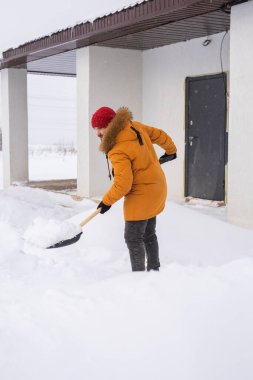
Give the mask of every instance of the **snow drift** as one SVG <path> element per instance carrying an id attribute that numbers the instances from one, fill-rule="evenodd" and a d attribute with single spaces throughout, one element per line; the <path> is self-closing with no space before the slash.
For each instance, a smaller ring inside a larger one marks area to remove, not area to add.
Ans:
<path id="1" fill-rule="evenodd" d="M 251 380 L 253 367 L 253 352 L 252 348 L 253 332 L 252 324 L 253 316 L 253 232 L 232 225 L 197 211 L 195 207 L 184 206 L 168 202 L 165 212 L 159 216 L 157 229 L 160 245 L 161 269 L 159 273 L 152 272 L 132 273 L 127 250 L 123 238 L 124 226 L 121 202 L 114 205 L 108 213 L 98 216 L 90 223 L 85 226 L 82 238 L 75 245 L 55 250 L 34 251 L 27 255 L 22 252 L 22 235 L 37 217 L 79 223 L 95 207 L 92 201 L 75 202 L 67 196 L 31 189 L 11 188 L 0 192 L 0 357 L 1 378 L 5 380 L 47 380 L 116 379 L 203 380 Z"/>

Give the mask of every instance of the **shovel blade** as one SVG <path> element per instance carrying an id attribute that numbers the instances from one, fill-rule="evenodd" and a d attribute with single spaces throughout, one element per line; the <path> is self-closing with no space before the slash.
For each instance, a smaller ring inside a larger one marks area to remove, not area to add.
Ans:
<path id="1" fill-rule="evenodd" d="M 73 237 L 73 238 L 60 241 L 61 242 L 55 243 L 55 244 L 48 247 L 47 248 L 47 249 L 58 248 L 70 245 L 76 243 L 80 238 L 83 232 L 80 232 L 80 233 Z"/>

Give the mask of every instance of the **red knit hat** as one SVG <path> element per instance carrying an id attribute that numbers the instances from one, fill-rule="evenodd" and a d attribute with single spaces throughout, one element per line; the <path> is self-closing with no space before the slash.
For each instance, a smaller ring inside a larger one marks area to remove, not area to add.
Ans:
<path id="1" fill-rule="evenodd" d="M 116 112 L 112 109 L 108 107 L 100 107 L 93 115 L 91 121 L 92 128 L 97 128 L 101 129 L 102 128 L 106 128 L 116 114 Z"/>

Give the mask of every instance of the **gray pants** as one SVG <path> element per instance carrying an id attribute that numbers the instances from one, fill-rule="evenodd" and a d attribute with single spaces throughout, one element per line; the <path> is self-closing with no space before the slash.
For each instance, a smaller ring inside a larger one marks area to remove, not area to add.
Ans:
<path id="1" fill-rule="evenodd" d="M 129 250 L 130 258 L 133 271 L 145 271 L 145 259 L 147 255 L 147 269 L 148 271 L 152 269 L 159 270 L 160 265 L 159 258 L 159 250 L 157 238 L 156 233 L 156 217 L 147 220 L 135 221 L 125 221 L 125 241 Z"/>

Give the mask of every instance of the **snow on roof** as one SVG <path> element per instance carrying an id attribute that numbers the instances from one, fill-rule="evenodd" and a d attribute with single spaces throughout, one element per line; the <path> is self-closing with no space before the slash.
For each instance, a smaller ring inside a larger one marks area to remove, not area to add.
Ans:
<path id="1" fill-rule="evenodd" d="M 73 28 L 79 25 L 81 25 L 87 23 L 94 23 L 94 22 L 103 18 L 135 7 L 138 6 L 143 3 L 150 1 L 151 0 L 143 0 L 132 3 L 132 1 L 130 4 L 114 10 L 109 10 L 102 15 L 102 14 L 97 15 L 86 19 L 76 21 L 76 23 L 71 25 L 69 25 L 63 28 L 57 29 L 45 35 L 37 37 L 36 39 L 29 40 L 22 44 L 17 46 L 15 49 L 17 48 L 21 48 L 33 42 L 35 42 L 43 38 L 46 38 Z M 13 50 L 13 47 L 7 50 L 5 51 Z"/>

